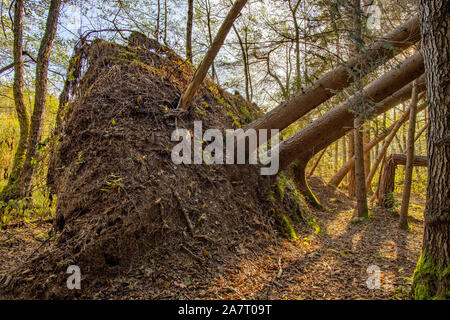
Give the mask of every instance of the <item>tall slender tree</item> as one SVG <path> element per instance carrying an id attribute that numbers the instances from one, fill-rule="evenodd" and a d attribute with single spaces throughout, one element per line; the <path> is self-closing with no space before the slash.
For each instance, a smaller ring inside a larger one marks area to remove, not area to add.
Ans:
<path id="1" fill-rule="evenodd" d="M 21 177 L 21 192 L 22 196 L 29 196 L 32 191 L 32 180 L 35 167 L 35 158 L 37 155 L 37 146 L 41 139 L 44 113 L 46 107 L 47 99 L 48 74 L 49 60 L 52 47 L 56 34 L 61 4 L 61 0 L 51 0 L 47 18 L 45 31 L 40 45 L 36 65 L 35 90 L 35 99 L 32 117 L 31 116 L 30 134 L 28 140 L 27 154 Z"/>
<path id="2" fill-rule="evenodd" d="M 5 200 L 20 198 L 20 174 L 23 168 L 26 154 L 28 133 L 29 129 L 29 116 L 25 104 L 23 92 L 24 82 L 23 40 L 23 24 L 24 0 L 16 0 L 14 6 L 14 21 L 13 25 L 14 41 L 13 53 L 14 59 L 14 78 L 13 91 L 15 106 L 20 128 L 20 135 L 18 144 L 14 158 L 12 170 L 7 184 L 2 191 L 0 195 L 0 200 Z"/>
<path id="3" fill-rule="evenodd" d="M 186 58 L 192 65 L 192 37 L 193 25 L 194 5 L 194 0 L 188 0 L 188 10 L 187 17 L 186 38 Z"/>
<path id="4" fill-rule="evenodd" d="M 413 169 L 414 153 L 415 125 L 416 127 L 417 102 L 418 98 L 417 85 L 414 81 L 411 106 L 409 112 L 409 125 L 407 145 L 407 157 L 405 169 L 405 175 L 403 191 L 402 198 L 402 204 L 400 214 L 399 227 L 403 229 L 408 229 L 407 217 L 411 190 Z"/>

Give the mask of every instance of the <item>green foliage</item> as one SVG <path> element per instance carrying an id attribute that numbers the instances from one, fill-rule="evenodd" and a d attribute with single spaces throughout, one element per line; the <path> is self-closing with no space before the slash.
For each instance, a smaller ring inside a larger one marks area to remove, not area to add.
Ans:
<path id="1" fill-rule="evenodd" d="M 12 199 L 7 202 L 0 201 L 0 231 L 3 226 L 13 221 L 34 218 L 44 219 L 54 217 L 56 209 L 56 198 L 55 196 L 51 202 L 49 199 L 49 195 L 38 188 L 33 194 L 32 197 L 14 200 Z"/>
<path id="2" fill-rule="evenodd" d="M 121 181 L 123 180 L 121 177 L 114 174 L 110 174 L 110 175 L 106 181 L 105 182 L 105 186 L 99 190 L 107 192 L 108 191 L 120 189 L 123 185 Z"/>
<path id="3" fill-rule="evenodd" d="M 240 109 L 241 112 L 249 122 L 250 122 L 254 121 L 254 118 L 250 113 L 245 106 L 241 105 L 240 106 L 239 105 Z"/>

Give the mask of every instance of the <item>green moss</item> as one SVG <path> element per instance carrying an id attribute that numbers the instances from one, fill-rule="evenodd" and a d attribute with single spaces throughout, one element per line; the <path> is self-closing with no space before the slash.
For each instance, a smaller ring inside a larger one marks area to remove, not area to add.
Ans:
<path id="1" fill-rule="evenodd" d="M 430 299 L 429 294 L 429 290 L 428 286 L 424 285 L 416 285 L 414 289 L 414 298 L 417 300 L 428 300 Z"/>
<path id="2" fill-rule="evenodd" d="M 282 228 L 283 230 L 290 240 L 295 241 L 298 239 L 294 226 L 291 220 L 286 214 L 282 213 L 280 213 Z"/>
<path id="3" fill-rule="evenodd" d="M 442 299 L 450 299 L 450 265 L 443 269 L 435 264 L 431 256 L 423 251 L 419 259 L 413 275 L 413 280 L 414 298 L 417 300 Z M 436 283 L 444 283 L 443 287 L 445 287 L 445 292 L 438 292 L 438 288 L 436 288 Z"/>
<path id="4" fill-rule="evenodd" d="M 281 200 L 282 202 L 284 199 L 284 193 L 285 189 L 289 182 L 285 175 L 282 172 L 279 176 L 279 177 L 276 182 L 277 189 Z"/>
<path id="5" fill-rule="evenodd" d="M 279 198 L 282 202 L 285 198 L 292 202 L 293 200 L 294 208 L 289 214 L 285 213 L 281 220 L 288 219 L 288 221 L 281 221 L 285 226 L 283 231 L 287 233 L 291 239 L 294 238 L 298 238 L 292 236 L 291 229 L 293 230 L 292 224 L 293 222 L 298 223 L 302 222 L 306 223 L 309 227 L 313 229 L 316 234 L 323 233 L 316 221 L 315 218 L 311 218 L 311 213 L 307 205 L 304 197 L 296 187 L 292 179 L 288 179 L 285 175 L 281 173 L 278 178 L 275 184 L 276 189 L 270 198 L 273 203 L 276 199 L 273 194 L 277 194 Z"/>
<path id="6" fill-rule="evenodd" d="M 138 58 L 136 54 L 132 52 L 128 51 L 123 51 L 125 52 L 121 52 L 118 57 L 120 59 L 132 61 L 134 60 L 138 60 Z"/>

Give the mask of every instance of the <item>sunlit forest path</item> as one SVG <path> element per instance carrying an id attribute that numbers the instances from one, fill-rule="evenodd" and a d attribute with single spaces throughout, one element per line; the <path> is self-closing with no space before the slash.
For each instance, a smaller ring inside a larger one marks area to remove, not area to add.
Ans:
<path id="1" fill-rule="evenodd" d="M 336 189 L 325 185 L 320 179 L 314 177 L 310 180 L 312 189 L 326 208 L 314 213 L 317 224 L 314 234 L 302 234 L 299 229 L 299 240 L 290 241 L 281 236 L 275 237 L 270 245 L 255 252 L 238 246 L 240 261 L 233 266 L 223 268 L 214 280 L 200 284 L 176 281 L 148 280 L 157 282 L 164 281 L 167 290 L 160 291 L 156 299 L 192 299 L 196 298 L 207 299 L 408 299 L 412 273 L 420 254 L 423 229 L 422 200 L 413 198 L 410 214 L 410 231 L 404 231 L 397 228 L 398 213 L 375 210 L 369 221 L 356 223 L 352 222 L 355 202 Z M 41 239 L 52 228 L 49 222 L 28 220 L 17 224 L 13 224 L 1 233 L 0 244 L 1 274 L 34 255 L 36 250 L 46 245 Z M 113 299 L 148 298 L 148 292 L 140 275 L 114 280 L 114 286 L 118 288 Z M 381 284 L 379 289 L 368 289 L 366 282 L 369 277 L 367 270 L 369 266 L 377 266 L 380 271 Z M 311 232 L 311 228 L 305 228 L 303 232 Z"/>

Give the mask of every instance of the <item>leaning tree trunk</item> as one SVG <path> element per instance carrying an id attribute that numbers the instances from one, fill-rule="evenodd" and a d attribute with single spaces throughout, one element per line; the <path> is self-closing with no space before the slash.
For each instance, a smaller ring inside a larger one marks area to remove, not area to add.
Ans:
<path id="1" fill-rule="evenodd" d="M 24 100 L 23 92 L 24 80 L 23 44 L 22 40 L 23 36 L 23 15 L 24 5 L 23 0 L 16 0 L 14 8 L 14 45 L 13 49 L 14 61 L 14 78 L 13 91 L 15 106 L 18 118 L 20 129 L 20 135 L 18 144 L 14 158 L 11 174 L 9 177 L 8 182 L 0 194 L 0 200 L 7 202 L 9 199 L 16 199 L 20 197 L 20 177 L 25 159 L 29 126 L 29 119 Z"/>
<path id="2" fill-rule="evenodd" d="M 35 167 L 33 163 L 37 154 L 37 145 L 40 142 L 47 99 L 48 70 L 50 54 L 53 43 L 56 33 L 60 7 L 61 5 L 61 0 L 52 0 L 50 6 L 47 19 L 45 31 L 41 42 L 37 59 L 35 85 L 35 100 L 33 112 L 31 119 L 30 134 L 28 141 L 28 147 L 27 154 L 21 178 L 21 190 L 22 196 L 30 196 L 32 189 L 32 180 Z"/>
<path id="3" fill-rule="evenodd" d="M 449 32 L 450 16 L 450 8 L 447 0 L 419 0 L 419 8 L 423 38 L 423 48 L 427 78 L 427 100 L 429 104 L 428 152 L 429 162 L 426 210 L 424 214 L 425 221 L 422 253 L 413 276 L 413 291 L 416 299 L 422 299 L 441 298 L 450 299 L 450 146 L 450 134 L 449 130 L 450 124 L 450 83 L 449 79 L 450 69 L 450 36 Z"/>
<path id="4" fill-rule="evenodd" d="M 408 213 L 410 196 L 411 190 L 413 169 L 414 147 L 415 130 L 417 110 L 417 101 L 418 95 L 417 90 L 417 86 L 418 85 L 414 84 L 413 89 L 412 100 L 409 112 L 409 125 L 407 145 L 407 159 L 405 169 L 405 175 L 403 192 L 402 197 L 402 204 L 400 214 L 399 227 L 403 229 L 408 229 L 407 215 Z"/>

